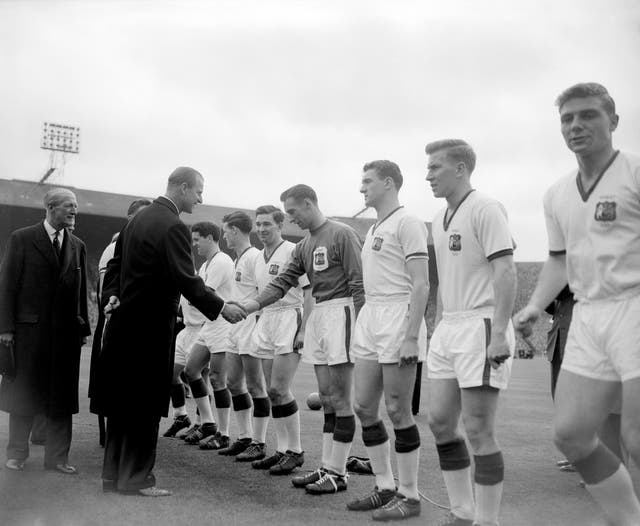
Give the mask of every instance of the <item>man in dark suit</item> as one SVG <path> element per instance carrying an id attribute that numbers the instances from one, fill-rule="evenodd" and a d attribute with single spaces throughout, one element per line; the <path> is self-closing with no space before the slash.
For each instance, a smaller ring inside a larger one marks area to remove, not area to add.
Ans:
<path id="1" fill-rule="evenodd" d="M 72 414 L 78 413 L 78 394 L 80 350 L 90 332 L 87 310 L 86 275 L 86 251 L 84 243 L 71 233 L 78 207 L 75 195 L 69 189 L 55 188 L 47 192 L 44 198 L 46 217 L 44 222 L 12 232 L 0 272 L 0 341 L 14 347 L 16 362 L 15 377 L 4 377 L 0 386 L 0 410 L 10 413 L 6 468 L 21 471 L 29 454 L 28 440 L 35 416 L 41 414 L 46 416 L 45 468 L 68 474 L 76 474 L 76 469 L 67 463 L 72 433 Z"/>
<path id="2" fill-rule="evenodd" d="M 159 421 L 162 416 L 167 417 L 174 358 L 172 338 L 181 293 L 210 320 L 221 314 L 232 322 L 244 318 L 244 312 L 237 305 L 227 304 L 196 275 L 191 253 L 190 230 L 178 217 L 181 212 L 191 213 L 195 204 L 202 203 L 203 176 L 192 168 L 176 168 L 169 178 L 166 194 L 134 217 L 125 227 L 117 240 L 114 257 L 108 265 L 103 294 L 106 313 L 110 313 L 98 366 L 96 401 L 99 411 L 107 416 L 107 435 L 102 476 L 104 490 L 153 497 L 171 495 L 169 491 L 157 488 L 152 471 L 155 461 Z"/>

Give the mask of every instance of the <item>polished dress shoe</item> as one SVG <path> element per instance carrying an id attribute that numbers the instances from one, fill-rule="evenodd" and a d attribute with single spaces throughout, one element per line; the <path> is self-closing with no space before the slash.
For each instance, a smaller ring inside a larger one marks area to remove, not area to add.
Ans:
<path id="1" fill-rule="evenodd" d="M 161 489 L 154 486 L 135 490 L 119 490 L 119 493 L 129 495 L 149 497 L 162 497 L 171 496 L 172 492 L 169 490 Z"/>
<path id="2" fill-rule="evenodd" d="M 66 463 L 61 463 L 51 466 L 45 466 L 46 471 L 47 470 L 61 472 L 59 473 L 70 475 L 74 475 L 78 473 L 77 469 L 73 466 Z"/>
<path id="3" fill-rule="evenodd" d="M 9 469 L 15 471 L 22 471 L 24 468 L 25 463 L 23 460 L 13 459 L 8 459 L 5 465 L 7 469 Z"/>

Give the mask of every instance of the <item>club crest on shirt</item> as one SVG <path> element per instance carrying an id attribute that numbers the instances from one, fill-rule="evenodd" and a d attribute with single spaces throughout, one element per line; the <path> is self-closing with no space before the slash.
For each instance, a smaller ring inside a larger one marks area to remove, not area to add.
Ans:
<path id="1" fill-rule="evenodd" d="M 236 271 L 235 276 L 235 281 L 240 282 L 242 277 L 242 275 L 241 271 Z"/>
<path id="2" fill-rule="evenodd" d="M 599 201 L 596 205 L 594 217 L 596 221 L 607 222 L 616 221 L 616 202 L 610 201 Z"/>
<path id="3" fill-rule="evenodd" d="M 449 237 L 449 250 L 454 252 L 458 252 L 461 251 L 461 235 L 457 233 L 452 233 Z"/>
<path id="4" fill-rule="evenodd" d="M 269 275 L 278 275 L 279 267 L 279 265 L 277 264 L 271 264 L 268 271 Z"/>
<path id="5" fill-rule="evenodd" d="M 328 267 L 328 259 L 327 248 L 323 246 L 319 246 L 314 250 L 313 255 L 313 268 L 315 272 L 326 270 Z"/>
<path id="6" fill-rule="evenodd" d="M 373 239 L 372 246 L 372 250 L 376 251 L 380 251 L 382 247 L 383 243 L 383 238 L 381 237 L 376 237 Z"/>

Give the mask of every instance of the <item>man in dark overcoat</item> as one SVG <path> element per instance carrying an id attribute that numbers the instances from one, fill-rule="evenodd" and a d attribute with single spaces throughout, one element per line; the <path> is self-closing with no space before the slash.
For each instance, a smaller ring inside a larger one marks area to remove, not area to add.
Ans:
<path id="1" fill-rule="evenodd" d="M 88 393 L 90 400 L 93 399 L 96 386 L 97 363 L 102 347 L 102 336 L 105 320 L 105 315 L 102 309 L 98 309 L 98 317 L 94 331 L 94 336 L 92 344 L 90 365 Z M 104 277 L 108 263 L 113 256 L 115 249 L 115 242 L 120 232 L 117 232 L 103 252 L 99 261 L 98 270 L 98 279 L 96 287 L 96 293 L 99 305 L 101 303 Z M 133 201 L 130 205 L 127 211 L 127 221 L 131 219 L 134 215 L 147 206 L 151 204 L 150 200 L 142 198 Z M 98 415 L 99 431 L 99 444 L 104 447 L 106 436 L 105 421 L 104 416 L 99 413 L 90 401 L 89 411 Z"/>
<path id="2" fill-rule="evenodd" d="M 181 293 L 209 319 L 215 319 L 221 312 L 225 318 L 236 321 L 245 315 L 237 305 L 227 304 L 195 274 L 189 228 L 178 218 L 181 212 L 191 213 L 194 206 L 202 202 L 203 176 L 192 168 L 181 167 L 175 170 L 169 178 L 166 195 L 159 198 L 129 221 L 117 239 L 114 258 L 109 263 L 104 283 L 103 298 L 106 313 L 110 314 L 98 364 L 96 397 L 93 401 L 100 413 L 107 416 L 107 433 L 102 477 L 104 490 L 153 497 L 170 495 L 170 491 L 157 488 L 152 470 L 155 462 L 159 420 L 168 413 L 174 356 L 172 337 Z"/>
<path id="3" fill-rule="evenodd" d="M 71 233 L 78 207 L 75 195 L 69 189 L 55 188 L 48 191 L 43 199 L 47 218 L 38 224 L 15 231 L 11 235 L 0 270 L 0 341 L 14 348 L 16 368 L 14 377 L 3 377 L 0 387 L 0 410 L 10 413 L 6 468 L 21 471 L 29 454 L 28 440 L 35 415 L 43 414 L 46 418 L 44 468 L 75 475 L 76 469 L 67 463 L 72 434 L 72 415 L 78 412 L 78 391 L 81 348 L 90 332 L 87 310 L 86 269 L 86 251 L 84 243 Z"/>

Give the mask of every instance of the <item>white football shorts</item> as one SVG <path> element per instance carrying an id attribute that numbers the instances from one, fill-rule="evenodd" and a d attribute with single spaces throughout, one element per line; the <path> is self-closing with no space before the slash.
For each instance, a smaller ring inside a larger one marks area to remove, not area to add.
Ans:
<path id="1" fill-rule="evenodd" d="M 293 349 L 293 345 L 296 337 L 300 330 L 302 322 L 302 307 L 288 306 L 285 307 L 263 310 L 257 322 L 255 330 L 255 335 L 256 347 L 250 354 L 258 358 L 271 359 L 276 355 L 281 355 L 299 351 Z"/>
<path id="2" fill-rule="evenodd" d="M 336 365 L 344 363 L 351 363 L 351 343 L 355 322 L 355 311 L 352 298 L 339 298 L 315 304 L 306 324 L 303 351 L 303 360 L 307 363 L 318 365 Z"/>
<path id="3" fill-rule="evenodd" d="M 487 356 L 487 350 L 490 340 L 493 308 L 462 312 L 444 313 L 442 319 L 436 328 L 430 341 L 429 352 L 427 356 L 428 377 L 434 379 L 457 379 L 460 388 L 490 386 L 499 389 L 506 389 L 510 377 L 515 345 L 515 334 L 510 321 L 506 336 L 511 356 L 496 369 L 490 366 Z"/>
<path id="4" fill-rule="evenodd" d="M 176 335 L 175 352 L 174 364 L 185 366 L 192 347 L 196 341 L 203 325 L 187 325 Z"/>
<path id="5" fill-rule="evenodd" d="M 625 381 L 640 377 L 640 296 L 619 300 L 608 300 L 589 303 L 578 302 L 574 307 L 573 315 L 566 345 L 562 368 L 575 374 L 594 379 L 608 381 Z"/>
<path id="6" fill-rule="evenodd" d="M 382 364 L 399 363 L 399 350 L 406 334 L 409 318 L 409 306 L 407 301 L 398 301 L 394 302 L 368 299 L 359 314 L 355 326 L 355 331 L 352 352 L 352 356 L 360 359 L 375 360 Z M 427 339 L 426 324 L 422 318 L 418 339 L 418 360 L 423 362 L 426 358 L 427 346 Z"/>

